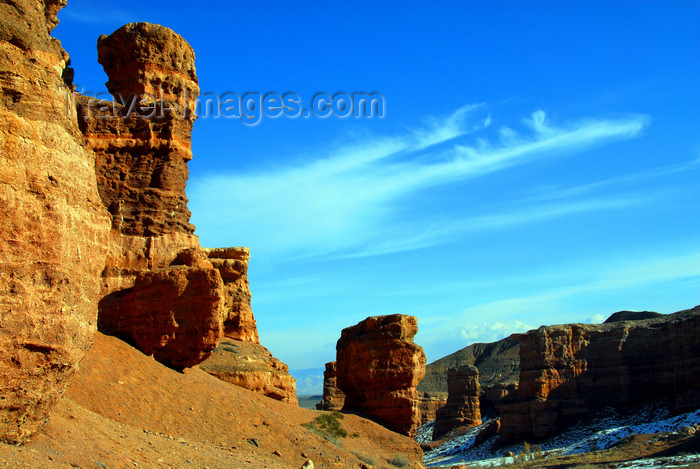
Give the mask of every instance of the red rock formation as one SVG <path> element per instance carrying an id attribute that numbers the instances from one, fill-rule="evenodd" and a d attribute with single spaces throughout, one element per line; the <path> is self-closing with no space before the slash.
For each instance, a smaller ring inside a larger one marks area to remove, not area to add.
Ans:
<path id="1" fill-rule="evenodd" d="M 433 436 L 434 440 L 438 439 L 453 429 L 461 426 L 470 427 L 482 424 L 480 409 L 479 394 L 480 396 L 479 372 L 476 367 L 469 365 L 448 369 L 448 398 L 445 406 L 437 410 Z"/>
<path id="2" fill-rule="evenodd" d="M 259 339 L 256 324 L 251 307 L 251 297 L 247 274 L 248 264 L 250 253 L 248 248 L 240 247 L 230 248 L 204 248 L 209 260 L 220 273 L 224 283 L 224 295 L 225 299 L 224 312 L 224 336 L 236 340 L 259 344 Z"/>
<path id="3" fill-rule="evenodd" d="M 425 374 L 425 356 L 421 347 L 412 342 L 417 330 L 417 321 L 414 316 L 396 315 L 370 317 L 354 326 L 344 329 L 337 344 L 337 385 L 346 395 L 343 409 L 347 411 L 359 411 L 396 432 L 411 436 L 415 435 L 420 419 L 417 406 L 418 396 L 416 387 Z"/>
<path id="4" fill-rule="evenodd" d="M 224 381 L 262 394 L 277 400 L 295 405 L 298 405 L 295 380 L 288 372 L 288 366 L 275 358 L 265 347 L 253 342 L 246 342 L 223 338 L 211 357 L 199 365 L 202 370 Z"/>
<path id="5" fill-rule="evenodd" d="M 86 98 L 79 100 L 78 117 L 86 139 L 97 155 L 98 185 L 103 202 L 113 215 L 113 227 L 124 235 L 151 237 L 176 233 L 192 234 L 195 227 L 188 222 L 190 217 L 185 190 L 188 174 L 187 162 L 192 159 L 191 144 L 191 133 L 195 115 L 193 111 L 199 91 L 195 71 L 193 50 L 185 40 L 171 30 L 162 26 L 145 23 L 133 23 L 122 27 L 109 36 L 102 35 L 98 41 L 98 58 L 109 78 L 107 85 L 117 104 Z"/>
<path id="6" fill-rule="evenodd" d="M 68 57 L 58 41 L 50 37 L 50 31 L 57 25 L 57 14 L 66 1 L 13 0 L 0 3 L 0 231 L 2 235 L 0 242 L 0 441 L 21 443 L 43 424 L 85 351 L 89 348 L 96 328 L 97 303 L 100 289 L 99 278 L 105 259 L 109 219 L 96 190 L 93 153 L 84 147 L 76 121 L 71 119 L 67 104 L 71 88 L 62 79 Z"/>
<path id="7" fill-rule="evenodd" d="M 342 410 L 345 399 L 345 394 L 337 385 L 337 376 L 336 361 L 326 363 L 324 374 L 324 385 L 322 402 L 317 405 L 318 410 Z"/>
<path id="8" fill-rule="evenodd" d="M 188 175 L 187 162 L 192 158 L 191 133 L 194 120 L 193 106 L 198 93 L 197 79 L 194 70 L 194 53 L 185 40 L 167 28 L 145 23 L 132 23 L 98 40 L 98 58 L 109 77 L 108 87 L 115 99 L 114 104 L 80 96 L 76 102 L 78 122 L 88 144 L 96 153 L 97 186 L 103 203 L 112 215 L 112 228 L 107 262 L 102 273 L 103 284 L 99 323 L 102 330 L 123 338 L 168 366 L 179 369 L 197 364 L 210 355 L 221 336 L 226 294 L 221 274 L 229 272 L 224 268 L 216 269 L 201 250 L 189 219 L 185 187 Z M 191 102 L 181 99 L 186 92 Z"/>
<path id="9" fill-rule="evenodd" d="M 517 403 L 501 405 L 501 439 L 506 442 L 528 439 L 542 439 L 556 433 L 575 420 L 602 406 L 629 406 L 651 399 L 664 397 L 672 399 L 679 411 L 697 408 L 700 402 L 700 306 L 690 310 L 654 319 L 596 325 L 575 324 L 545 327 L 523 334 L 513 336 L 520 344 L 521 369 Z"/>

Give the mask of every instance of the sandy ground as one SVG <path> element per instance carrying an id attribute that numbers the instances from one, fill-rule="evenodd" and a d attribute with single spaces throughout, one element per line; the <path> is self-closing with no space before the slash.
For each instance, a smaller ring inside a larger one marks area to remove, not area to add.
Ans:
<path id="1" fill-rule="evenodd" d="M 422 452 L 413 440 L 391 432 L 372 422 L 354 415 L 346 415 L 341 424 L 349 434 L 359 436 L 342 438 L 337 446 L 300 425 L 314 420 L 321 412 L 285 404 L 216 379 L 195 367 L 180 373 L 165 367 L 119 340 L 97 333 L 93 347 L 43 430 L 28 444 L 18 447 L 0 444 L 0 466 L 24 468 L 60 467 L 65 468 L 300 468 L 310 459 L 315 467 L 358 468 L 367 460 L 373 461 L 375 468 L 394 468 L 388 461 L 402 454 L 411 462 L 407 467 L 421 467 Z"/>

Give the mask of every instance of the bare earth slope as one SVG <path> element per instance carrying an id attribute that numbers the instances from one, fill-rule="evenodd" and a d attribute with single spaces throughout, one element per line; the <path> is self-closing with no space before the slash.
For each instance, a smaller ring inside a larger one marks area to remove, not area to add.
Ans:
<path id="1" fill-rule="evenodd" d="M 308 458 L 318 467 L 354 468 L 362 466 L 355 453 L 376 459 L 375 467 L 393 467 L 387 461 L 402 453 L 411 462 L 408 467 L 421 467 L 422 452 L 413 440 L 389 431 L 374 423 L 353 415 L 347 415 L 340 421 L 350 436 L 340 440 L 341 448 L 302 427 L 301 424 L 311 422 L 322 413 L 286 404 L 219 380 L 196 368 L 180 373 L 167 368 L 117 339 L 97 333 L 94 345 L 58 406 L 54 410 L 48 425 L 27 445 L 20 447 L 0 445 L 1 467 L 105 467 L 114 468 L 131 467 L 288 468 L 301 468 Z"/>

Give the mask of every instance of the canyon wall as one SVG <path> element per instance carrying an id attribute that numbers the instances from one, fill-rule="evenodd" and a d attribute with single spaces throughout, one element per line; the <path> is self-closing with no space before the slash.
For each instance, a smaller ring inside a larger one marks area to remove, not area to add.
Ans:
<path id="1" fill-rule="evenodd" d="M 418 408 L 418 394 L 416 387 L 425 374 L 425 356 L 422 348 L 413 342 L 413 338 L 417 332 L 417 321 L 415 317 L 397 314 L 397 315 L 369 317 L 356 325 L 343 330 L 336 346 L 337 354 L 336 366 L 337 385 L 345 394 L 344 411 L 359 411 L 396 432 L 411 436 L 415 435 L 420 419 Z"/>
<path id="2" fill-rule="evenodd" d="M 501 440 L 505 442 L 542 439 L 555 434 L 579 418 L 598 408 L 605 406 L 631 406 L 651 399 L 668 398 L 677 411 L 696 409 L 700 404 L 700 306 L 693 309 L 653 319 L 595 325 L 573 324 L 544 327 L 512 336 L 520 345 L 520 361 L 521 367 L 517 402 L 501 405 Z"/>
<path id="3" fill-rule="evenodd" d="M 16 443 L 25 440 L 42 425 L 83 355 L 90 346 L 96 328 L 97 308 L 100 292 L 100 273 L 104 267 L 110 221 L 97 192 L 94 154 L 83 146 L 81 134 L 68 106 L 72 83 L 66 66 L 68 57 L 58 41 L 49 35 L 57 23 L 57 13 L 65 4 L 65 0 L 13 0 L 0 2 L 0 230 L 2 234 L 0 241 L 0 441 Z"/>

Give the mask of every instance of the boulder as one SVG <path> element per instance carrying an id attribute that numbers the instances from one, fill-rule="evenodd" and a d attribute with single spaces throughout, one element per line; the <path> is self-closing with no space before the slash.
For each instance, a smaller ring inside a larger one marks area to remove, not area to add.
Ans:
<path id="1" fill-rule="evenodd" d="M 143 272 L 137 276 L 133 287 L 110 294 L 100 301 L 100 330 L 117 336 L 130 343 L 147 355 L 153 355 L 155 359 L 169 367 L 179 370 L 196 365 L 210 356 L 220 339 L 223 328 L 223 283 L 217 269 L 182 266 L 174 266 L 170 268 Z"/>
<path id="2" fill-rule="evenodd" d="M 25 441 L 44 423 L 82 357 L 89 348 L 96 329 L 97 307 L 100 291 L 99 273 L 104 266 L 110 221 L 96 188 L 95 155 L 83 145 L 79 129 L 69 105 L 72 85 L 67 67 L 68 55 L 49 33 L 58 23 L 57 14 L 66 1 L 15 0 L 0 2 L 0 231 L 2 235 L 0 242 L 0 441 L 16 443 Z"/>
<path id="3" fill-rule="evenodd" d="M 418 410 L 418 394 L 416 387 L 425 374 L 425 356 L 422 348 L 413 342 L 413 338 L 417 332 L 417 318 L 410 316 L 397 314 L 395 315 L 370 317 L 353 326 L 343 330 L 337 344 L 337 385 L 345 394 L 344 411 L 357 411 L 365 414 L 370 418 L 392 430 L 405 435 L 414 436 L 420 422 L 420 416 Z"/>

